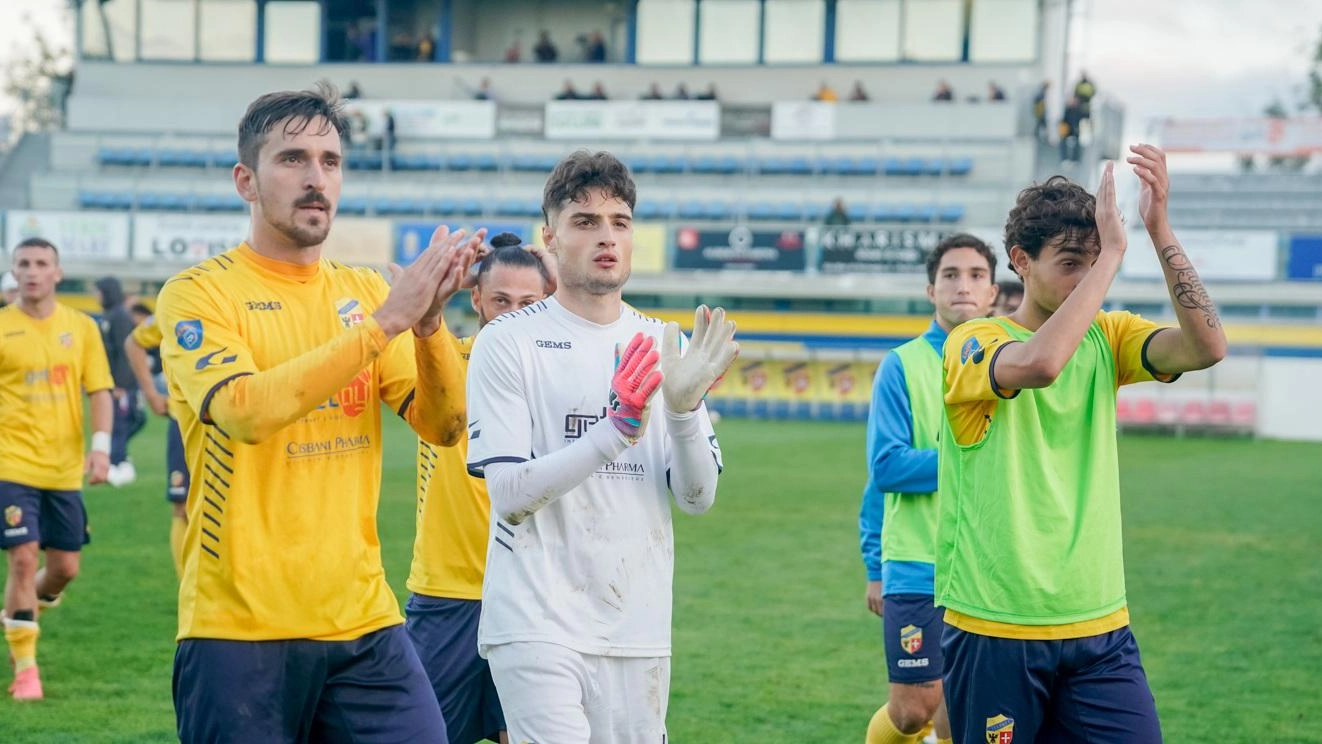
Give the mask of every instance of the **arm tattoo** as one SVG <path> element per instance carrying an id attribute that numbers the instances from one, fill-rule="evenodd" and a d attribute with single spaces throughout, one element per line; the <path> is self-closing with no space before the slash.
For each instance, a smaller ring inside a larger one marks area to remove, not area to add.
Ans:
<path id="1" fill-rule="evenodd" d="M 1172 295 L 1178 305 L 1188 309 L 1201 311 L 1208 328 L 1219 328 L 1221 324 L 1216 308 L 1199 277 L 1181 246 L 1174 244 L 1161 248 L 1160 254 L 1163 261 L 1174 274 L 1174 283 L 1169 287 Z"/>

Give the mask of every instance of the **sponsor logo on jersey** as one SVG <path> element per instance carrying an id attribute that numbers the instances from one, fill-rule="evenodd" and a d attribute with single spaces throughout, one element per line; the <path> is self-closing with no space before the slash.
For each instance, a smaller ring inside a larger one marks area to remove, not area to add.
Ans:
<path id="1" fill-rule="evenodd" d="M 48 383 L 55 386 L 61 386 L 68 380 L 70 369 L 68 365 L 60 364 L 47 369 L 29 370 L 24 375 L 24 382 L 28 385 L 34 385 L 42 383 Z"/>
<path id="2" fill-rule="evenodd" d="M 900 644 L 903 650 L 911 655 L 915 655 L 922 649 L 923 643 L 923 632 L 922 628 L 912 625 L 908 625 L 901 628 L 899 632 L 900 638 Z"/>
<path id="3" fill-rule="evenodd" d="M 246 308 L 250 311 L 278 311 L 282 309 L 281 303 L 277 301 L 245 301 Z"/>
<path id="4" fill-rule="evenodd" d="M 58 337 L 58 342 L 65 348 L 72 348 L 74 344 L 73 334 L 70 332 L 63 332 Z"/>
<path id="5" fill-rule="evenodd" d="M 349 417 L 357 417 L 365 411 L 371 399 L 372 370 L 369 368 L 362 371 L 344 388 L 314 410 L 319 411 L 331 410 L 338 411 Z"/>
<path id="6" fill-rule="evenodd" d="M 1002 714 L 986 718 L 986 744 L 1012 744 L 1013 738 L 1014 720 Z"/>
<path id="7" fill-rule="evenodd" d="M 364 321 L 366 316 L 365 311 L 362 305 L 357 299 L 351 298 L 341 298 L 335 302 L 336 312 L 344 328 L 348 329 L 360 324 Z"/>
<path id="8" fill-rule="evenodd" d="M 975 336 L 965 341 L 961 348 L 961 364 L 967 363 L 971 358 L 974 364 L 978 364 L 982 362 L 985 356 L 985 351 Z"/>
<path id="9" fill-rule="evenodd" d="M 535 345 L 539 348 L 568 350 L 572 349 L 572 341 L 560 341 L 539 339 L 535 341 Z"/>
<path id="10" fill-rule="evenodd" d="M 200 371 L 212 366 L 220 366 L 234 362 L 238 358 L 236 354 L 231 354 L 224 356 L 219 356 L 227 352 L 227 347 L 223 347 L 205 355 L 198 360 L 195 365 L 195 370 Z"/>
<path id="11" fill-rule="evenodd" d="M 201 320 L 184 320 L 178 322 L 175 327 L 175 333 L 177 341 L 181 348 L 187 351 L 199 349 L 204 339 L 204 329 Z"/>
<path id="12" fill-rule="evenodd" d="M 306 441 L 290 441 L 285 446 L 286 455 L 290 459 L 302 459 L 347 454 L 369 449 L 373 446 L 369 434 L 360 434 L 356 435 L 339 436 L 316 440 Z"/>
<path id="13" fill-rule="evenodd" d="M 16 527 L 21 523 L 23 514 L 21 507 L 12 505 L 5 508 L 4 515 L 6 524 L 11 527 Z"/>
<path id="14" fill-rule="evenodd" d="M 575 440 L 582 437 L 590 426 L 607 417 L 607 410 L 604 406 L 599 415 L 585 414 L 566 414 L 564 421 L 564 436 L 566 440 Z"/>

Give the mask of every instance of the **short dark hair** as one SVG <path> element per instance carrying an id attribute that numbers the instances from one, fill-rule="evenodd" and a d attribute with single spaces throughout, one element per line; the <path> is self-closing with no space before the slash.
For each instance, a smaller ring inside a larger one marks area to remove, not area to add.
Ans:
<path id="1" fill-rule="evenodd" d="M 490 273 L 494 266 L 501 265 L 519 268 L 534 268 L 542 277 L 544 282 L 549 279 L 546 269 L 537 257 L 522 247 L 522 240 L 512 233 L 501 233 L 489 240 L 493 249 L 479 262 L 477 270 L 477 279 L 480 286 L 484 276 Z"/>
<path id="2" fill-rule="evenodd" d="M 1024 295 L 1024 286 L 1022 282 L 1014 279 L 1006 279 L 996 283 L 1001 296 L 1020 295 Z"/>
<path id="3" fill-rule="evenodd" d="M 332 128 L 342 137 L 347 128 L 347 122 L 338 90 L 325 80 L 318 82 L 314 89 L 298 91 L 282 91 L 265 94 L 250 104 L 238 127 L 238 145 L 239 163 L 256 170 L 259 152 L 271 130 L 282 121 L 284 133 L 292 135 L 299 134 L 309 127 L 315 119 L 321 118 L 325 121 L 316 134 L 324 134 Z"/>
<path id="4" fill-rule="evenodd" d="M 57 265 L 59 262 L 59 250 L 53 243 L 43 238 L 34 236 L 25 239 L 20 242 L 12 249 L 11 254 L 22 248 L 42 248 L 51 250 L 55 255 Z"/>
<path id="5" fill-rule="evenodd" d="M 973 248 L 988 261 L 989 277 L 994 282 L 997 260 L 993 252 L 986 242 L 968 233 L 956 233 L 941 240 L 928 256 L 926 262 L 926 268 L 929 284 L 934 284 L 941 261 L 945 254 L 952 250 L 960 248 Z"/>
<path id="6" fill-rule="evenodd" d="M 1036 260 L 1045 244 L 1059 237 L 1086 240 L 1096 234 L 1096 198 L 1078 184 L 1062 176 L 1057 175 L 1040 184 L 1035 184 L 1020 191 L 1015 204 L 1008 216 L 1005 231 L 1005 243 L 1007 254 L 1015 246 L 1019 246 L 1032 258 Z"/>
<path id="7" fill-rule="evenodd" d="M 633 211 L 636 201 L 636 188 L 628 168 L 611 153 L 604 151 L 592 153 L 586 150 L 578 150 L 562 159 L 553 170 L 545 186 L 542 208 L 544 218 L 549 225 L 552 212 L 560 210 L 565 204 L 585 198 L 590 189 L 601 189 L 608 197 L 622 199 Z"/>
<path id="8" fill-rule="evenodd" d="M 146 304 L 139 302 L 132 305 L 128 310 L 132 313 L 151 316 L 153 314 L 152 310 Z"/>

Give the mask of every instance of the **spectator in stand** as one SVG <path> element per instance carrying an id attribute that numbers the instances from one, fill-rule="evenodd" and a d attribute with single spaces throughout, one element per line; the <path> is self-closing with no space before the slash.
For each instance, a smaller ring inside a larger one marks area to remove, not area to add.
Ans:
<path id="1" fill-rule="evenodd" d="M 356 81 L 351 81 L 348 88 L 345 93 L 344 98 L 347 99 L 357 99 L 362 97 L 361 91 L 359 85 Z"/>
<path id="2" fill-rule="evenodd" d="M 934 101 L 948 102 L 954 100 L 954 94 L 953 90 L 946 80 L 943 79 L 938 81 L 937 87 L 932 99 Z"/>
<path id="3" fill-rule="evenodd" d="M 434 40 L 430 33 L 423 35 L 420 39 L 417 46 L 417 61 L 433 61 L 434 59 L 436 45 Z"/>
<path id="4" fill-rule="evenodd" d="M 504 62 L 512 64 L 521 62 L 521 46 L 517 38 L 516 38 L 505 51 L 504 56 Z"/>
<path id="5" fill-rule="evenodd" d="M 475 100 L 496 100 L 491 87 L 491 83 L 489 78 L 485 77 L 481 79 L 479 86 L 471 93 Z"/>
<path id="6" fill-rule="evenodd" d="M 829 226 L 848 226 L 850 222 L 846 208 L 841 197 L 837 197 L 833 202 L 831 210 L 826 215 L 822 224 Z"/>
<path id="7" fill-rule="evenodd" d="M 539 39 L 533 50 L 537 62 L 542 63 L 553 63 L 557 61 L 558 57 L 558 50 L 554 43 L 552 42 L 548 31 L 542 30 L 539 35 Z"/>
<path id="8" fill-rule="evenodd" d="M 650 86 L 647 92 L 640 96 L 640 100 L 663 100 L 664 96 L 658 83 L 653 82 Z"/>
<path id="9" fill-rule="evenodd" d="M 856 81 L 850 94 L 849 100 L 853 102 L 860 102 L 869 101 L 870 97 L 862 85 L 861 81 Z"/>
<path id="10" fill-rule="evenodd" d="M 1072 96 L 1065 109 L 1059 126 L 1060 132 L 1060 149 L 1062 162 L 1078 162 L 1081 157 L 1080 134 L 1080 125 L 1086 116 L 1080 101 L 1076 96 Z"/>
<path id="11" fill-rule="evenodd" d="M 388 109 L 385 112 L 385 122 L 384 139 L 383 143 L 388 154 L 394 152 L 397 144 L 396 131 L 396 122 L 392 111 Z"/>
<path id="12" fill-rule="evenodd" d="M 694 96 L 696 100 L 711 100 L 713 101 L 718 100 L 718 96 L 716 87 L 714 83 L 710 83 L 708 89 Z"/>
<path id="13" fill-rule="evenodd" d="M 1047 96 L 1050 85 L 1050 81 L 1043 81 L 1033 100 L 1033 113 L 1035 120 L 1035 136 L 1039 141 L 1044 143 L 1048 141 L 1047 115 Z"/>
<path id="14" fill-rule="evenodd" d="M 1006 95 L 1005 90 L 994 81 L 989 81 L 988 86 L 988 101 L 993 102 L 1002 102 L 1006 100 Z"/>
<path id="15" fill-rule="evenodd" d="M 675 100 L 687 100 L 691 98 L 691 96 L 685 84 L 681 82 L 677 85 L 674 97 Z"/>
<path id="16" fill-rule="evenodd" d="M 992 307 L 992 316 L 1008 316 L 1015 312 L 1022 302 L 1024 295 L 1024 287 L 1021 281 L 1007 279 L 996 282 L 999 291 Z"/>
<path id="17" fill-rule="evenodd" d="M 593 31 L 588 38 L 586 52 L 586 61 L 590 63 L 604 63 L 606 60 L 606 48 L 603 36 L 599 31 Z"/>
<path id="18" fill-rule="evenodd" d="M 599 81 L 594 84 L 591 93 L 584 98 L 590 100 L 608 100 L 608 96 L 605 91 L 602 83 Z"/>
<path id="19" fill-rule="evenodd" d="M 1079 105 L 1083 119 L 1090 119 L 1090 107 L 1091 101 L 1096 93 L 1096 87 L 1088 77 L 1086 71 L 1081 71 L 1080 79 L 1076 84 L 1074 90 L 1074 97 L 1078 99 Z"/>
<path id="20" fill-rule="evenodd" d="M 835 102 L 839 99 L 836 91 L 824 80 L 818 90 L 813 96 L 813 100 L 825 102 Z"/>
<path id="21" fill-rule="evenodd" d="M 566 79 L 563 87 L 560 93 L 555 96 L 555 100 L 579 100 L 583 98 L 576 90 L 571 80 Z"/>

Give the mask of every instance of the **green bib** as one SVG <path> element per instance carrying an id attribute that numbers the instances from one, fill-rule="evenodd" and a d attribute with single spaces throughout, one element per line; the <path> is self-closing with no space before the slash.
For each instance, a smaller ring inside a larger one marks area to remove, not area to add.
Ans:
<path id="1" fill-rule="evenodd" d="M 968 446 L 958 444 L 944 415 L 939 467 L 941 499 L 936 574 L 937 604 L 982 620 L 1023 625 L 1058 625 L 1102 618 L 1126 606 L 1123 563 L 1116 427 L 1117 366 L 1111 346 L 1099 325 L 1094 323 L 1056 381 L 1047 388 L 1021 390 L 1015 398 L 999 401 L 984 439 Z M 1033 333 L 997 319 L 1012 340 L 1027 341 Z"/>
<path id="2" fill-rule="evenodd" d="M 937 493 L 914 494 L 886 493 L 881 545 L 883 561 L 910 561 L 934 563 L 936 559 L 936 542 L 938 518 Z M 904 372 L 912 419 L 912 446 L 916 449 L 936 449 L 944 408 L 942 393 L 943 369 L 940 355 L 924 337 L 918 337 L 900 346 L 893 351 L 899 356 Z"/>

